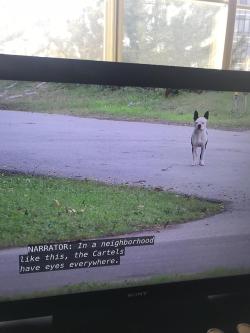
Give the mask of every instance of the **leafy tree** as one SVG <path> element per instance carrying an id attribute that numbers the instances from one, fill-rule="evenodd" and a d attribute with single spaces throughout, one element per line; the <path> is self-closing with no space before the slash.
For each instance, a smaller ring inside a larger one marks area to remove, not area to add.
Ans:
<path id="1" fill-rule="evenodd" d="M 231 68 L 239 70 L 245 70 L 247 57 L 248 57 L 248 52 L 249 40 L 247 36 L 246 35 L 242 35 L 240 36 L 236 36 L 233 47 L 231 61 Z"/>
<path id="2" fill-rule="evenodd" d="M 103 38 L 104 22 L 103 0 L 95 0 L 95 6 L 85 6 L 81 14 L 77 19 L 68 21 L 67 26 L 67 32 L 66 36 L 62 36 L 52 37 L 49 29 L 46 34 L 48 44 L 38 51 L 44 55 L 57 57 L 72 58 L 102 60 L 103 50 Z"/>
<path id="3" fill-rule="evenodd" d="M 211 46 L 211 42 L 209 38 L 213 29 L 215 16 L 218 11 L 218 7 L 213 5 L 199 4 L 197 2 L 177 0 L 151 0 L 150 2 L 143 0 L 134 1 L 132 0 L 125 0 L 125 24 L 124 57 L 125 61 L 148 63 L 190 66 L 207 67 L 209 60 L 209 50 Z"/>

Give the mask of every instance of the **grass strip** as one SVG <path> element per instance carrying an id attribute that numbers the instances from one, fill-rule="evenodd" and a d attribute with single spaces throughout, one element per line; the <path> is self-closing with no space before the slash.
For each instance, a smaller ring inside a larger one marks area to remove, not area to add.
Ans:
<path id="1" fill-rule="evenodd" d="M 198 219 L 221 212 L 224 204 L 204 200 L 193 197 L 162 191 L 157 188 L 145 188 L 137 186 L 117 185 L 111 185 L 99 182 L 87 180 L 82 181 L 70 179 L 0 173 L 0 247 L 25 246 L 29 244 L 68 240 L 93 238 L 98 237 L 119 235 L 144 230 L 162 228 L 172 224 Z"/>

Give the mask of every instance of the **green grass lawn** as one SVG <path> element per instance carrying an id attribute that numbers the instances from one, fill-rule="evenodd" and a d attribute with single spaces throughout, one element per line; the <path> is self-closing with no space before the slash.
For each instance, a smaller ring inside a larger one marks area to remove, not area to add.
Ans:
<path id="1" fill-rule="evenodd" d="M 221 212 L 223 208 L 223 204 L 203 200 L 195 198 L 167 192 L 139 187 L 132 187 L 124 185 L 112 185 L 86 180 L 82 181 L 66 179 L 21 175 L 13 175 L 2 173 L 0 177 L 0 247 L 16 246 L 62 240 L 82 239 L 123 234 L 148 229 L 155 230 L 174 223 L 179 223 L 196 219 Z"/>
<path id="2" fill-rule="evenodd" d="M 167 122 L 192 124 L 193 120 L 193 112 L 197 109 L 202 115 L 206 110 L 210 111 L 209 127 L 215 127 L 233 129 L 250 128 L 250 105 L 248 103 L 246 112 L 232 112 L 233 106 L 233 92 L 226 92 L 204 91 L 200 94 L 195 92 L 181 91 L 179 95 L 175 96 L 165 97 L 165 89 L 153 89 L 135 88 L 129 87 L 121 88 L 74 84 L 47 83 L 37 88 L 38 83 L 30 82 L 19 82 L 11 88 L 5 89 L 11 85 L 12 81 L 0 81 L 0 94 L 6 92 L 4 96 L 0 97 L 0 109 L 31 111 L 50 113 L 65 114 L 87 117 L 93 117 L 134 120 Z M 33 95 L 25 95 L 31 92 L 37 93 Z M 16 98 L 7 98 L 13 96 Z"/>

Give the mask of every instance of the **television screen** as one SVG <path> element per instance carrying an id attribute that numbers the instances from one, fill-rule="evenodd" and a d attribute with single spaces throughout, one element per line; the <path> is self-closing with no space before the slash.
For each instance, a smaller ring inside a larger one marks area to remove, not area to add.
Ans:
<path id="1" fill-rule="evenodd" d="M 250 228 L 249 224 L 250 204 L 250 181 L 249 177 L 250 161 L 250 102 L 248 94 L 236 91 L 222 91 L 195 89 L 156 88 L 103 85 L 0 80 L 0 301 L 39 298 L 50 296 L 174 282 L 245 274 L 250 273 Z"/>

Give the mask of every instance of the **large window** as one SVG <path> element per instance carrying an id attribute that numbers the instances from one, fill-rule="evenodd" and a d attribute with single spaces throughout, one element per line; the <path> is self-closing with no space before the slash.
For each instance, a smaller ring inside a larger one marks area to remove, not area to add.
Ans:
<path id="1" fill-rule="evenodd" d="M 209 68 L 250 70 L 250 0 L 84 0 L 36 0 L 0 0 L 0 53 L 13 54 L 85 59 L 132 62 Z"/>
<path id="2" fill-rule="evenodd" d="M 103 40 L 104 18 L 104 0 L 74 0 L 72 1 L 64 0 L 0 0 L 0 53 L 41 56 L 71 58 L 103 60 Z"/>
<path id="3" fill-rule="evenodd" d="M 238 7 L 236 11 L 235 26 L 233 44 L 232 54 L 231 61 L 231 67 L 235 69 L 242 70 L 250 70 L 250 9 L 247 7 L 250 7 L 250 0 L 238 0 Z"/>
<path id="4" fill-rule="evenodd" d="M 175 65 L 183 66 L 220 68 L 222 66 L 223 44 L 225 37 L 226 26 L 227 6 L 224 4 L 211 3 L 198 1 L 178 0 L 141 0 L 137 1 L 129 0 L 125 0 L 125 17 L 123 47 L 123 60 L 136 62 Z"/>

